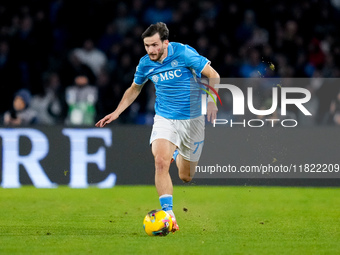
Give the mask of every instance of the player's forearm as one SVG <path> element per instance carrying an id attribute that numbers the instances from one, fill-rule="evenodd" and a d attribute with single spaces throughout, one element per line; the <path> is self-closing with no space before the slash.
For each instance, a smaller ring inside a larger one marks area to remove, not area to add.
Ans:
<path id="1" fill-rule="evenodd" d="M 142 86 L 136 85 L 137 84 L 132 84 L 125 92 L 120 102 L 115 111 L 119 116 L 126 108 L 127 108 L 133 103 L 140 93 Z"/>
<path id="2" fill-rule="evenodd" d="M 214 88 L 216 92 L 218 92 L 218 88 L 215 87 L 216 84 L 220 84 L 220 78 L 219 74 L 215 71 L 216 74 L 211 77 L 209 77 L 209 85 Z M 214 95 L 213 91 L 209 91 L 213 94 Z"/>
<path id="3" fill-rule="evenodd" d="M 208 78 L 209 78 L 209 85 L 214 88 L 217 92 L 219 90 L 215 88 L 215 85 L 220 83 L 220 77 L 218 73 L 208 64 L 203 70 L 202 73 L 204 75 Z M 211 90 L 210 92 L 213 94 L 214 94 Z"/>

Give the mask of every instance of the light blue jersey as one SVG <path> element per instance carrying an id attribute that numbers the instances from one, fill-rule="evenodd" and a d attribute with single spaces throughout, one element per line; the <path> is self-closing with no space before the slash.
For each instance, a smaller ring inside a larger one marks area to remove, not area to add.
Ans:
<path id="1" fill-rule="evenodd" d="M 161 63 L 150 60 L 148 54 L 141 58 L 135 74 L 134 81 L 137 85 L 142 85 L 149 79 L 155 84 L 156 94 L 155 110 L 156 114 L 169 119 L 178 119 L 176 120 L 195 118 L 201 115 L 200 100 L 200 96 L 201 90 L 197 89 L 193 92 L 190 84 L 196 77 L 201 78 L 201 73 L 204 68 L 210 61 L 206 58 L 198 54 L 196 50 L 189 46 L 173 42 L 168 44 L 168 55 Z M 194 95 L 195 100 L 191 99 Z"/>

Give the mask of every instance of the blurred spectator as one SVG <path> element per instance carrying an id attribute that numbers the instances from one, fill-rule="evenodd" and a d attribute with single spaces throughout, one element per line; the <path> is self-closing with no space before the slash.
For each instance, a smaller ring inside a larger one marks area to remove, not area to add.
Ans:
<path id="1" fill-rule="evenodd" d="M 325 56 L 325 62 L 322 71 L 322 76 L 326 78 L 329 78 L 333 76 L 333 72 L 336 67 L 335 68 L 334 58 L 332 54 L 328 53 Z"/>
<path id="2" fill-rule="evenodd" d="M 112 45 L 121 41 L 122 39 L 121 35 L 117 32 L 117 28 L 115 24 L 111 23 L 109 23 L 106 27 L 105 33 L 103 34 L 99 40 L 98 45 L 98 49 L 107 54 L 111 46 Z"/>
<path id="3" fill-rule="evenodd" d="M 254 29 L 252 35 L 250 39 L 249 44 L 254 47 L 259 46 L 261 46 L 268 43 L 269 38 L 268 31 L 262 28 L 258 27 L 257 27 L 255 28 Z"/>
<path id="4" fill-rule="evenodd" d="M 247 58 L 244 62 L 240 67 L 240 73 L 242 77 L 251 78 L 258 77 L 262 77 L 265 75 L 266 69 L 266 65 L 262 62 L 261 61 L 259 50 L 255 49 L 257 48 L 253 48 L 249 50 L 249 54 L 247 54 Z"/>
<path id="5" fill-rule="evenodd" d="M 140 20 L 142 20 L 143 15 L 144 11 L 144 7 L 145 5 L 144 0 L 133 0 L 132 2 L 132 6 L 131 15 L 137 19 L 137 21 Z"/>
<path id="6" fill-rule="evenodd" d="M 38 114 L 38 124 L 51 125 L 57 124 L 59 123 L 63 123 L 65 115 L 65 101 L 60 80 L 58 73 L 49 73 L 45 79 L 44 84 L 44 92 L 33 97 L 31 103 L 31 108 L 35 110 Z"/>
<path id="7" fill-rule="evenodd" d="M 75 77 L 75 85 L 71 86 L 66 89 L 66 102 L 68 106 L 68 115 L 66 120 L 66 124 L 71 125 L 94 125 L 95 121 L 96 111 L 96 105 L 98 98 L 98 92 L 97 88 L 89 84 L 88 78 L 84 75 L 79 75 Z"/>
<path id="8" fill-rule="evenodd" d="M 40 90 L 35 87 L 39 82 L 40 78 L 41 66 L 39 61 L 41 58 L 39 51 L 37 47 L 37 39 L 34 33 L 33 26 L 33 21 L 31 16 L 24 16 L 20 21 L 20 28 L 13 37 L 12 46 L 13 46 L 12 53 L 15 54 L 15 58 L 18 62 L 19 71 L 19 75 L 21 79 L 22 88 L 23 86 L 31 91 L 35 91 Z"/>
<path id="9" fill-rule="evenodd" d="M 203 55 L 208 56 L 208 51 L 210 46 L 209 44 L 209 40 L 207 36 L 201 35 L 203 36 L 200 36 L 197 40 L 197 50 Z"/>
<path id="10" fill-rule="evenodd" d="M 107 55 L 108 55 L 108 64 L 107 66 L 110 71 L 114 71 L 117 67 L 119 64 L 119 57 L 121 53 L 122 47 L 122 45 L 118 43 L 116 43 L 111 45 L 109 51 Z"/>
<path id="11" fill-rule="evenodd" d="M 75 56 L 84 64 L 88 65 L 96 76 L 98 75 L 100 71 L 104 68 L 107 63 L 107 58 L 105 54 L 94 46 L 94 43 L 92 39 L 86 39 L 83 44 L 83 46 L 84 47 L 75 49 L 74 52 Z"/>
<path id="12" fill-rule="evenodd" d="M 56 26 L 58 23 L 60 19 L 60 13 L 62 9 L 64 2 L 63 0 L 52 0 L 49 7 L 49 15 L 50 23 L 54 26 Z"/>
<path id="13" fill-rule="evenodd" d="M 336 109 L 337 108 L 331 107 L 332 103 L 336 101 L 336 98 L 340 89 L 340 85 L 338 81 L 338 79 L 325 79 L 325 81 L 316 92 L 316 95 L 318 99 L 319 103 L 319 105 L 316 117 L 316 124 L 323 125 L 328 124 L 333 121 L 330 120 L 331 114 L 334 114 Z M 330 110 L 330 109 L 334 111 L 331 113 Z"/>
<path id="14" fill-rule="evenodd" d="M 330 111 L 333 121 L 335 125 L 340 126 L 340 90 L 339 90 L 334 100 L 332 101 Z"/>
<path id="15" fill-rule="evenodd" d="M 11 110 L 7 111 L 4 115 L 4 124 L 8 126 L 23 126 L 33 124 L 35 124 L 37 120 L 37 114 L 34 110 L 29 108 L 30 103 L 31 99 L 31 95 L 29 91 L 25 89 L 21 89 L 16 93 L 13 101 L 13 105 Z"/>
<path id="16" fill-rule="evenodd" d="M 227 53 L 224 57 L 223 63 L 217 68 L 217 71 L 220 73 L 224 73 L 226 78 L 227 77 L 234 78 L 239 76 L 238 70 L 239 70 L 235 56 L 231 53 Z"/>
<path id="17" fill-rule="evenodd" d="M 51 26 L 52 32 L 53 41 L 52 44 L 53 44 L 52 49 L 54 54 L 58 54 L 63 53 L 67 45 L 68 33 L 66 25 L 64 21 L 65 17 L 64 13 L 65 9 L 65 5 L 64 0 L 52 0 L 49 7 L 49 18 Z"/>
<path id="18" fill-rule="evenodd" d="M 117 105 L 117 103 L 120 99 L 117 94 L 113 90 L 113 86 L 111 85 L 111 81 L 109 72 L 105 70 L 102 70 L 99 75 L 97 79 L 96 86 L 98 89 L 98 98 L 101 100 L 98 100 L 97 107 L 97 119 L 100 119 L 114 110 Z"/>
<path id="19" fill-rule="evenodd" d="M 338 9 L 339 11 L 340 9 L 340 0 L 330 0 L 334 7 Z"/>
<path id="20" fill-rule="evenodd" d="M 164 0 L 155 0 L 154 5 L 152 5 L 148 8 L 147 8 L 145 13 L 144 16 L 144 23 L 147 24 L 152 24 L 158 22 L 171 23 L 172 21 L 172 17 L 173 13 L 172 9 L 167 6 L 167 2 Z"/>
<path id="21" fill-rule="evenodd" d="M 294 65 L 294 63 L 296 63 L 299 50 L 299 48 L 303 46 L 302 45 L 301 38 L 298 33 L 298 26 L 297 22 L 293 20 L 288 20 L 285 24 L 282 36 L 282 40 L 279 44 L 279 51 L 287 57 L 287 61 L 288 65 Z"/>
<path id="22" fill-rule="evenodd" d="M 73 84 L 74 82 L 74 77 L 75 77 L 80 74 L 84 74 L 89 79 L 89 83 L 94 84 L 96 80 L 96 77 L 92 70 L 86 64 L 82 63 L 74 51 L 71 51 L 68 55 L 68 57 L 65 63 L 63 63 L 61 70 L 61 77 L 62 83 L 65 87 Z"/>
<path id="23" fill-rule="evenodd" d="M 131 57 L 128 53 L 124 53 L 121 57 L 119 61 L 119 66 L 117 66 L 116 70 L 112 74 L 112 80 L 113 80 L 119 84 L 121 91 L 121 96 L 125 91 L 131 84 L 131 77 L 133 77 L 135 70 L 131 62 Z"/>
<path id="24" fill-rule="evenodd" d="M 0 114 L 3 113 L 11 107 L 12 103 L 12 99 L 14 94 L 20 87 L 19 71 L 16 65 L 11 53 L 10 48 L 8 41 L 4 40 L 5 41 L 0 41 L 0 91 L 1 89 L 0 98 L 1 102 L 0 107 Z"/>
<path id="25" fill-rule="evenodd" d="M 236 34 L 236 36 L 238 43 L 245 43 L 249 40 L 250 40 L 253 35 L 254 29 L 257 27 L 255 18 L 255 14 L 253 10 L 246 10 L 244 14 L 244 19 L 243 21 L 237 29 Z"/>
<path id="26" fill-rule="evenodd" d="M 47 61 L 48 55 L 51 51 L 52 47 L 52 29 L 47 19 L 47 17 L 45 11 L 41 9 L 39 9 L 35 15 L 34 18 L 34 30 L 36 35 L 37 43 L 37 48 L 39 49 L 42 60 L 44 65 L 48 65 Z"/>
<path id="27" fill-rule="evenodd" d="M 115 24 L 118 30 L 121 35 L 125 35 L 132 30 L 132 29 L 136 24 L 137 26 L 137 21 L 134 16 L 132 16 L 129 12 L 128 6 L 124 2 L 120 2 L 119 4 L 118 2 L 117 14 L 114 20 L 114 24 Z"/>
<path id="28" fill-rule="evenodd" d="M 322 68 L 325 62 L 325 55 L 320 46 L 320 42 L 318 39 L 314 38 L 313 38 L 309 44 L 308 49 L 308 58 L 309 64 L 310 64 L 315 68 Z"/>
<path id="29" fill-rule="evenodd" d="M 219 13 L 217 4 L 212 1 L 203 0 L 205 1 L 199 1 L 199 6 L 201 10 L 201 16 L 206 19 L 209 20 L 214 20 L 217 18 L 218 14 Z"/>

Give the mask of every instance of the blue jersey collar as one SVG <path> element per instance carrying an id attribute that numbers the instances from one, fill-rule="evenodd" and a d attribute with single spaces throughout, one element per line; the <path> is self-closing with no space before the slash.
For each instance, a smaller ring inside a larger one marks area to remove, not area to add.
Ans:
<path id="1" fill-rule="evenodd" d="M 168 45 L 168 56 L 166 57 L 168 57 L 174 54 L 173 46 L 172 46 L 170 42 Z"/>

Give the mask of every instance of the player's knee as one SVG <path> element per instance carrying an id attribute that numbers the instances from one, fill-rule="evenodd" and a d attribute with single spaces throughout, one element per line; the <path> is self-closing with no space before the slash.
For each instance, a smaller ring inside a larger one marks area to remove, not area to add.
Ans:
<path id="1" fill-rule="evenodd" d="M 191 181 L 192 179 L 193 178 L 189 175 L 185 174 L 179 174 L 180 179 L 184 182 L 186 183 Z"/>
<path id="2" fill-rule="evenodd" d="M 167 160 L 165 157 L 161 156 L 155 156 L 155 168 L 157 172 L 167 172 L 169 168 L 170 162 L 170 160 Z"/>

